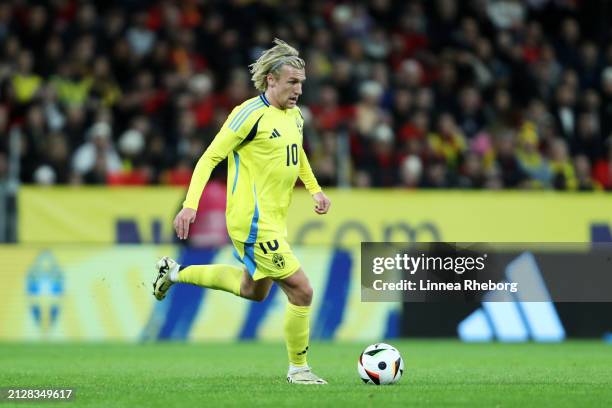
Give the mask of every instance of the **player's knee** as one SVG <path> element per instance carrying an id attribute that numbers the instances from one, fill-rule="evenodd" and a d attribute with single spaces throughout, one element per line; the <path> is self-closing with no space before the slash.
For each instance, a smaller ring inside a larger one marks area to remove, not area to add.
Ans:
<path id="1" fill-rule="evenodd" d="M 253 285 L 243 281 L 240 290 L 240 296 L 243 298 L 251 300 L 254 296 L 254 290 Z"/>
<path id="2" fill-rule="evenodd" d="M 241 291 L 241 297 L 242 297 L 249 300 L 259 302 L 265 299 L 265 296 L 262 296 L 253 291 Z"/>
<path id="3" fill-rule="evenodd" d="M 257 302 L 261 302 L 265 300 L 267 298 L 268 292 L 258 291 L 260 292 L 255 291 L 250 299 L 251 300 Z"/>
<path id="4" fill-rule="evenodd" d="M 305 300 L 309 306 L 312 302 L 313 296 L 313 290 L 311 286 L 309 285 L 307 285 L 304 295 L 305 295 Z"/>
<path id="5" fill-rule="evenodd" d="M 266 299 L 270 289 L 259 289 L 252 285 L 243 285 L 241 288 L 241 294 L 240 292 L 241 297 L 257 302 L 261 302 Z"/>
<path id="6" fill-rule="evenodd" d="M 295 294 L 294 299 L 295 300 L 294 304 L 301 306 L 310 306 L 312 302 L 313 295 L 313 291 L 312 287 L 308 284 L 306 284 L 298 289 Z"/>

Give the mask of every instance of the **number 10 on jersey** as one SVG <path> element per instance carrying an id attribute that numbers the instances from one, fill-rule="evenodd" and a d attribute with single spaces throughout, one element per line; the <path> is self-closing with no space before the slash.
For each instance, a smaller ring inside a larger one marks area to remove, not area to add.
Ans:
<path id="1" fill-rule="evenodd" d="M 297 165 L 298 163 L 298 148 L 297 144 L 286 145 L 286 165 L 288 166 L 293 165 Z"/>

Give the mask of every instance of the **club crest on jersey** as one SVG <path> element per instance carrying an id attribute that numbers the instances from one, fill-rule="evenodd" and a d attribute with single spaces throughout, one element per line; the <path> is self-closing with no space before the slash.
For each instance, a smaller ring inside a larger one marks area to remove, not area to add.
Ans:
<path id="1" fill-rule="evenodd" d="M 285 267 L 285 262 L 284 257 L 280 254 L 274 254 L 272 260 L 275 265 L 277 268 L 282 269 Z"/>
<path id="2" fill-rule="evenodd" d="M 296 121 L 296 125 L 301 135 L 302 133 L 303 135 L 303 124 L 300 120 L 296 118 L 295 121 Z"/>

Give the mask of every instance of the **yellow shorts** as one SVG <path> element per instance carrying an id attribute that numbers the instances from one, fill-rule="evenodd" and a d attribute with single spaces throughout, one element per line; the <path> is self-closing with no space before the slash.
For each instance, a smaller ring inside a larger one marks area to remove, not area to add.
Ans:
<path id="1" fill-rule="evenodd" d="M 257 280 L 268 277 L 276 280 L 287 278 L 299 269 L 300 264 L 285 239 L 275 239 L 267 242 L 245 243 L 232 239 L 234 250 L 234 256 L 243 263 L 254 280 Z"/>

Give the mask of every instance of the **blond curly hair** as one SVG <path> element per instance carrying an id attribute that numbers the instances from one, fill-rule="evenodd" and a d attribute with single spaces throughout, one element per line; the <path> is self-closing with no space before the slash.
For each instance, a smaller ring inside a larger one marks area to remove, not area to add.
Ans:
<path id="1" fill-rule="evenodd" d="M 249 65 L 250 71 L 252 75 L 251 79 L 258 90 L 262 92 L 266 91 L 268 86 L 267 79 L 267 75 L 271 73 L 278 78 L 280 70 L 283 65 L 289 65 L 298 69 L 305 69 L 305 61 L 299 57 L 299 52 L 294 48 L 282 40 L 275 38 L 274 42 L 275 46 L 263 52 L 261 56 L 253 63 Z"/>

